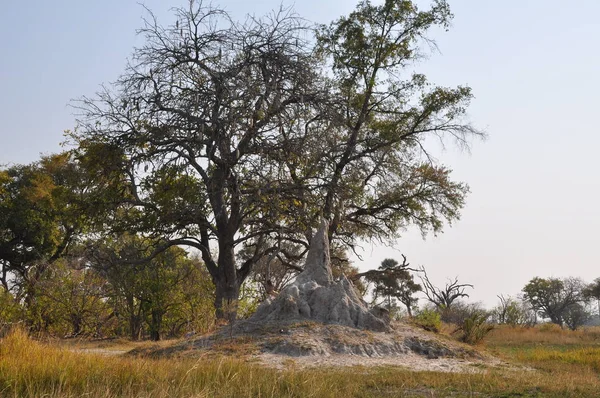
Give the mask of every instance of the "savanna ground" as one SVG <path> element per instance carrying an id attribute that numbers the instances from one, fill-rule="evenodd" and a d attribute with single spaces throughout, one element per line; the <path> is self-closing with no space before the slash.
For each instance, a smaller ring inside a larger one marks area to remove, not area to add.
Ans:
<path id="1" fill-rule="evenodd" d="M 169 358 L 152 358 L 118 354 L 134 348 L 149 348 L 149 343 L 133 344 L 124 340 L 96 342 L 74 341 L 34 341 L 18 330 L 0 340 L 0 396 L 5 397 L 403 397 L 600 397 L 600 328 L 589 328 L 574 332 L 544 325 L 536 328 L 515 328 L 501 327 L 494 330 L 478 348 L 517 366 L 499 367 L 479 367 L 475 373 L 416 372 L 397 367 L 354 367 L 300 368 L 292 361 L 281 371 L 243 360 L 243 345 L 229 347 L 222 355 L 202 356 L 196 359 L 187 357 Z"/>

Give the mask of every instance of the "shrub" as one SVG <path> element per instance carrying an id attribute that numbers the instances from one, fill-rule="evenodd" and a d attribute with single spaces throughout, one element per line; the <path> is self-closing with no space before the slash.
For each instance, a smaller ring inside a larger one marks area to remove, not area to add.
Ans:
<path id="1" fill-rule="evenodd" d="M 442 323 L 440 315 L 437 311 L 430 309 L 423 309 L 413 320 L 414 324 L 426 330 L 431 331 L 437 333 L 440 331 Z"/>
<path id="2" fill-rule="evenodd" d="M 462 341 L 469 344 L 476 344 L 483 340 L 483 339 L 494 327 L 493 325 L 487 322 L 490 314 L 485 311 L 476 311 L 469 317 L 465 319 L 459 329 L 463 334 L 461 338 Z"/>
<path id="3" fill-rule="evenodd" d="M 22 315 L 22 309 L 13 296 L 7 291 L 0 286 L 0 338 L 10 331 L 14 325 L 18 323 Z"/>
<path id="4" fill-rule="evenodd" d="M 460 301 L 456 301 L 450 307 L 442 308 L 440 313 L 441 315 L 441 320 L 446 323 L 457 325 L 459 327 L 464 324 L 465 320 L 480 312 L 484 311 L 481 303 L 467 303 Z"/>
<path id="5" fill-rule="evenodd" d="M 520 326 L 534 326 L 536 319 L 536 314 L 529 304 L 517 299 L 501 295 L 499 296 L 500 303 L 497 307 L 493 309 L 492 316 L 495 321 L 499 324 L 505 324 L 513 327 Z"/>

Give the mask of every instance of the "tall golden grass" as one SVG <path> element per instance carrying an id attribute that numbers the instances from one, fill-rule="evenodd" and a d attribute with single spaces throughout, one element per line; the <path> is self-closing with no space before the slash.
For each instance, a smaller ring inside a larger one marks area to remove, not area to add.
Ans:
<path id="1" fill-rule="evenodd" d="M 477 369 L 481 373 L 455 374 L 432 372 L 413 372 L 394 367 L 336 369 L 328 368 L 301 370 L 293 367 L 280 371 L 230 358 L 206 359 L 149 359 L 126 356 L 105 356 L 75 352 L 66 348 L 32 341 L 24 332 L 16 330 L 0 341 L 0 397 L 89 397 L 93 398 L 126 397 L 340 397 L 463 396 L 505 397 L 514 396 L 543 397 L 592 397 L 600 395 L 600 380 L 598 368 L 598 349 L 587 331 L 572 335 L 555 333 L 555 341 L 564 341 L 561 345 L 545 350 L 543 344 L 530 346 L 530 341 L 540 340 L 539 333 L 547 338 L 543 331 L 498 329 L 490 337 L 488 349 L 501 355 L 506 359 L 520 361 L 538 370 L 526 370 L 507 367 Z M 568 341 L 578 341 L 570 347 Z M 529 351 L 519 349 L 529 347 Z"/>
<path id="2" fill-rule="evenodd" d="M 575 331 L 560 328 L 558 325 L 548 323 L 539 325 L 535 327 L 515 327 L 501 326 L 494 329 L 486 339 L 488 345 L 515 345 L 532 344 L 567 345 L 581 345 L 596 344 L 600 345 L 600 327 L 587 327 L 581 328 Z"/>

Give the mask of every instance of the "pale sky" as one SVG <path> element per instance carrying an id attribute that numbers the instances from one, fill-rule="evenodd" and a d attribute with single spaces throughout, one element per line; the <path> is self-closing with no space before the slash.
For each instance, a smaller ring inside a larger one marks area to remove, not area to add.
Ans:
<path id="1" fill-rule="evenodd" d="M 441 285 L 446 278 L 458 275 L 461 280 L 476 285 L 470 299 L 494 306 L 497 294 L 517 294 L 532 276 L 577 276 L 589 281 L 600 276 L 600 205 L 600 182 L 595 152 L 600 149 L 600 136 L 596 119 L 600 82 L 600 2 L 596 0 L 510 0 L 502 1 L 448 0 L 456 17 L 450 32 L 433 32 L 440 50 L 416 68 L 437 84 L 451 86 L 468 83 L 476 96 L 468 112 L 471 121 L 490 135 L 486 142 L 474 142 L 471 155 L 454 149 L 449 142 L 445 151 L 433 148 L 442 162 L 454 170 L 455 179 L 467 182 L 472 188 L 460 220 L 437 237 L 430 236 L 423 240 L 417 232 L 408 231 L 393 249 L 365 245 L 364 262 L 355 262 L 363 269 L 377 266 L 386 257 L 400 258 L 399 251 L 407 255 L 412 266 L 425 265 L 433 281 Z M 18 1 L 0 0 L 0 164 L 25 163 L 37 160 L 40 154 L 60 151 L 63 130 L 75 127 L 69 100 L 93 94 L 101 84 L 116 80 L 134 46 L 141 43 L 134 30 L 142 25 L 143 10 L 136 0 L 40 0 Z M 351 11 L 357 2 L 337 0 L 323 1 L 297 1 L 294 9 L 308 20 L 325 23 Z M 261 3 L 249 1 L 214 0 L 239 20 L 247 13 L 261 15 L 279 6 L 280 1 L 266 0 Z M 148 0 L 144 2 L 165 24 L 171 20 L 170 7 L 182 5 L 186 0 Z"/>

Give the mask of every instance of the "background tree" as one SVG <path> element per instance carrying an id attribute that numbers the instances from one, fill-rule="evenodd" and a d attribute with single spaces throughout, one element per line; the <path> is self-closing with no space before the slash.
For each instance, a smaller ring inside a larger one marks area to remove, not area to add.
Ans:
<path id="1" fill-rule="evenodd" d="M 249 277 L 250 282 L 259 286 L 260 292 L 260 301 L 264 300 L 270 296 L 275 295 L 279 292 L 292 281 L 302 268 L 300 263 L 304 253 L 297 252 L 297 247 L 286 243 L 278 243 L 265 241 L 264 244 L 273 247 L 278 247 L 278 250 L 267 255 L 262 256 L 256 263 L 253 268 Z M 254 250 L 248 250 L 240 252 L 240 258 L 243 259 L 247 256 L 252 256 Z"/>
<path id="2" fill-rule="evenodd" d="M 570 330 L 577 330 L 579 327 L 584 325 L 590 319 L 591 315 L 583 303 L 576 303 L 567 307 L 564 312 L 563 318 L 564 322 Z"/>
<path id="3" fill-rule="evenodd" d="M 109 283 L 107 293 L 110 303 L 113 308 L 113 315 L 120 319 L 126 318 L 129 339 L 136 340 L 141 338 L 144 317 L 143 310 L 143 302 L 139 297 L 142 290 L 142 283 L 138 275 L 145 266 L 147 262 L 144 257 L 149 247 L 134 236 L 122 236 L 117 238 L 107 239 L 100 242 L 96 242 L 88 247 L 88 257 L 92 267 L 98 271 Z"/>
<path id="4" fill-rule="evenodd" d="M 506 324 L 514 327 L 516 326 L 528 324 L 534 324 L 536 315 L 529 310 L 526 304 L 519 300 L 509 296 L 499 295 L 498 297 L 500 302 L 492 312 L 496 322 L 500 324 Z"/>
<path id="5" fill-rule="evenodd" d="M 413 310 L 417 308 L 418 297 L 414 295 L 422 290 L 422 286 L 414 281 L 414 275 L 409 275 L 409 277 L 401 282 L 400 289 L 396 297 L 400 302 L 406 306 L 409 318 L 413 316 Z"/>
<path id="6" fill-rule="evenodd" d="M 357 277 L 364 276 L 367 281 L 374 284 L 373 293 L 375 303 L 379 297 L 385 297 L 384 302 L 389 312 L 391 312 L 396 300 L 405 305 L 407 309 L 408 315 L 412 317 L 412 311 L 415 307 L 418 298 L 413 295 L 421 290 L 421 286 L 415 283 L 413 277 L 409 271 L 409 264 L 404 256 L 402 265 L 394 259 L 384 259 L 378 269 L 354 275 Z"/>
<path id="7" fill-rule="evenodd" d="M 596 278 L 594 282 L 586 286 L 583 291 L 584 298 L 589 299 L 595 299 L 597 302 L 598 312 L 599 318 L 600 316 L 600 278 Z"/>
<path id="8" fill-rule="evenodd" d="M 187 268 L 186 276 L 177 284 L 173 302 L 169 307 L 163 318 L 164 328 L 170 337 L 176 337 L 186 334 L 203 334 L 211 330 L 215 324 L 214 295 L 214 286 L 209 275 L 200 258 L 188 255 Z"/>
<path id="9" fill-rule="evenodd" d="M 458 282 L 458 277 L 456 277 L 452 280 L 448 281 L 443 288 L 439 288 L 433 285 L 430 280 L 424 267 L 420 267 L 421 276 L 420 277 L 423 284 L 423 291 L 430 302 L 435 305 L 438 310 L 442 312 L 451 308 L 456 301 L 461 298 L 469 297 L 469 295 L 465 292 L 466 288 L 473 288 L 473 284 L 462 284 Z"/>
<path id="10" fill-rule="evenodd" d="M 59 258 L 66 250 L 74 235 L 74 227 L 65 224 L 58 214 L 65 209 L 66 203 L 57 203 L 60 197 L 59 186 L 51 171 L 56 169 L 57 163 L 65 165 L 65 157 L 57 156 L 27 165 L 14 166 L 2 171 L 0 178 L 1 187 L 0 214 L 0 265 L 2 269 L 2 283 L 5 289 L 16 287 L 20 294 L 24 293 L 26 283 L 32 284 L 42 274 L 46 265 Z M 15 278 L 12 287 L 9 279 L 11 276 Z"/>
<path id="11" fill-rule="evenodd" d="M 163 334 L 165 319 L 177 325 L 170 325 L 171 330 L 206 330 L 205 321 L 212 325 L 212 311 L 200 314 L 199 309 L 206 309 L 206 302 L 212 300 L 213 296 L 206 291 L 214 288 L 207 284 L 206 276 L 198 270 L 204 265 L 195 258 L 190 259 L 185 251 L 178 247 L 171 247 L 155 256 L 149 256 L 155 249 L 152 242 L 138 236 L 125 235 L 106 240 L 88 248 L 88 255 L 92 266 L 109 282 L 108 295 L 118 317 L 127 319 L 130 338 L 137 341 L 141 336 L 145 322 L 148 326 L 149 337 L 156 341 L 161 339 Z M 204 318 L 204 322 L 197 323 L 198 318 Z M 190 286 L 193 281 L 196 286 Z"/>
<path id="12" fill-rule="evenodd" d="M 63 335 L 78 336 L 83 334 L 90 335 L 100 335 L 104 320 L 110 312 L 109 306 L 105 299 L 105 287 L 106 281 L 96 272 L 77 259 L 73 258 L 64 258 L 53 263 L 38 283 L 35 300 L 38 306 L 42 306 L 47 308 L 40 308 L 41 314 L 50 314 L 54 319 L 45 322 L 45 332 L 52 333 L 59 333 Z M 52 329 L 48 329 L 51 323 Z"/>
<path id="13" fill-rule="evenodd" d="M 351 248 L 359 238 L 395 239 L 408 225 L 417 225 L 423 233 L 440 231 L 445 221 L 457 220 L 468 186 L 450 180 L 450 170 L 434 162 L 424 148 L 426 137 L 450 137 L 467 146 L 469 136 L 482 134 L 461 120 L 472 96 L 468 87 L 448 88 L 430 86 L 424 76 L 407 72 L 421 55 L 428 30 L 435 26 L 447 27 L 452 16 L 445 1 L 436 1 L 428 11 L 421 11 L 410 1 L 387 1 L 381 6 L 362 1 L 354 13 L 318 30 L 316 50 L 312 47 L 300 19 L 283 10 L 262 20 L 251 18 L 244 24 L 233 23 L 225 12 L 192 0 L 188 9 L 178 9 L 175 25 L 164 28 L 151 16 L 142 30 L 146 43 L 135 51 L 130 65 L 114 87 L 80 102 L 81 120 L 73 137 L 84 154 L 107 148 L 115 153 L 110 167 L 117 165 L 128 175 L 129 188 L 121 202 L 125 216 L 113 217 L 136 230 L 163 240 L 164 246 L 187 245 L 198 249 L 216 287 L 215 302 L 218 317 L 234 316 L 240 288 L 257 261 L 280 249 L 264 243 L 270 239 L 306 247 L 321 216 L 331 221 L 330 237 Z M 235 254 L 243 247 L 253 254 L 242 261 Z"/>
<path id="14" fill-rule="evenodd" d="M 554 278 L 543 278 L 535 277 L 523 288 L 524 300 L 528 301 L 538 314 L 544 318 L 549 318 L 552 323 L 562 326 L 568 313 L 575 305 L 580 304 L 584 301 L 583 293 L 584 283 L 580 279 L 574 278 L 566 278 L 562 279 Z"/>

